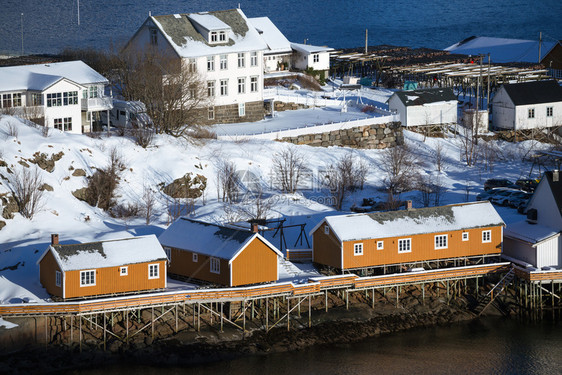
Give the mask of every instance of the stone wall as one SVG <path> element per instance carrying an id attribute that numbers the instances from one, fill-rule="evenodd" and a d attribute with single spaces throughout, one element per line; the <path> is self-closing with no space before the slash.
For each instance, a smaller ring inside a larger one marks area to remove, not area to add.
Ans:
<path id="1" fill-rule="evenodd" d="M 263 120 L 265 115 L 265 107 L 263 101 L 259 101 L 255 102 L 245 102 L 245 116 L 241 117 L 239 115 L 238 108 L 238 104 L 219 106 L 214 106 L 215 114 L 215 120 L 207 120 L 208 116 L 208 108 L 202 108 L 200 116 L 204 119 L 202 123 L 209 125 L 218 123 L 223 124 L 245 122 L 251 122 Z"/>
<path id="2" fill-rule="evenodd" d="M 289 102 L 284 102 L 276 101 L 275 104 L 275 110 L 276 112 L 280 112 L 290 110 L 306 109 L 310 107 L 304 104 L 301 104 Z"/>
<path id="3" fill-rule="evenodd" d="M 309 134 L 292 137 L 282 138 L 281 141 L 302 145 L 326 147 L 331 146 L 343 146 L 355 148 L 374 149 L 382 149 L 404 144 L 404 139 L 400 122 L 393 122 L 386 124 L 379 124 L 363 126 L 347 129 L 338 130 L 316 134 Z"/>

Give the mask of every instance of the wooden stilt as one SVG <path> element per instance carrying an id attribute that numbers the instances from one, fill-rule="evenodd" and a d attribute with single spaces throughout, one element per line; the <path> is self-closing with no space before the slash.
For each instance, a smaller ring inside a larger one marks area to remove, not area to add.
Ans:
<path id="1" fill-rule="evenodd" d="M 308 316 L 309 320 L 308 324 L 309 328 L 310 328 L 312 324 L 311 321 L 311 296 L 308 296 Z"/>
<path id="2" fill-rule="evenodd" d="M 269 316 L 269 300 L 266 296 L 266 311 L 265 315 L 266 325 L 266 332 L 269 328 L 268 320 Z"/>
<path id="3" fill-rule="evenodd" d="M 290 301 L 291 300 L 287 299 L 287 329 L 289 332 L 290 328 Z"/>
<path id="4" fill-rule="evenodd" d="M 103 350 L 106 351 L 106 339 L 107 325 L 106 318 L 106 314 L 104 311 L 103 316 Z"/>

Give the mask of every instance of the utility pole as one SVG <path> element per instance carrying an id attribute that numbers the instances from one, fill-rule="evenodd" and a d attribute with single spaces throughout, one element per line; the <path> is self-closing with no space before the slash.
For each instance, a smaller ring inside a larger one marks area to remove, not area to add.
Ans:
<path id="1" fill-rule="evenodd" d="M 24 53 L 24 40 L 23 23 L 23 17 L 24 13 L 21 13 L 21 54 L 23 57 Z"/>
<path id="2" fill-rule="evenodd" d="M 541 52 L 542 36 L 542 32 L 539 33 L 539 37 L 538 54 L 538 63 L 542 62 L 541 61 Z"/>
<path id="3" fill-rule="evenodd" d="M 368 29 L 366 29 L 365 32 L 365 55 L 369 54 L 368 53 Z"/>
<path id="4" fill-rule="evenodd" d="M 480 117 L 479 110 L 479 99 L 480 93 L 479 93 L 482 76 L 482 66 L 483 54 L 479 54 L 480 63 L 480 67 L 479 76 L 477 81 L 476 102 L 476 111 L 473 118 L 473 124 L 475 121 L 475 126 L 473 126 L 473 130 L 474 142 L 477 145 L 478 141 L 477 135 L 478 137 L 479 121 Z"/>
<path id="5" fill-rule="evenodd" d="M 77 0 L 77 20 L 79 26 L 80 24 L 80 0 Z"/>
<path id="6" fill-rule="evenodd" d="M 487 84 L 487 106 L 488 112 L 490 109 L 490 72 L 491 64 L 490 57 L 490 53 L 488 53 L 488 65 Z M 489 116 L 489 113 L 488 114 Z"/>

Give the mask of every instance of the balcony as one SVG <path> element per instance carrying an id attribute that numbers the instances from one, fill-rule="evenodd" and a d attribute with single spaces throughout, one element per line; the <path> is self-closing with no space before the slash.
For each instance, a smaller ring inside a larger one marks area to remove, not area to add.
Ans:
<path id="1" fill-rule="evenodd" d="M 81 106 L 82 110 L 87 111 L 98 111 L 109 110 L 113 108 L 112 99 L 111 97 L 106 96 L 102 97 L 84 99 L 81 99 Z"/>

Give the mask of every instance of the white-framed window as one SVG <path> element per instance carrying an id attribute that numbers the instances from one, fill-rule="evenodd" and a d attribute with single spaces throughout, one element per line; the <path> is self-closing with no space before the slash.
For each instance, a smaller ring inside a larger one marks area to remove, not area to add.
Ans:
<path id="1" fill-rule="evenodd" d="M 228 67 L 228 55 L 224 54 L 220 55 L 220 69 L 222 70 L 226 70 Z"/>
<path id="2" fill-rule="evenodd" d="M 208 97 L 214 97 L 215 95 L 215 81 L 207 81 L 207 89 Z"/>
<path id="3" fill-rule="evenodd" d="M 238 77 L 238 94 L 244 94 L 245 92 L 245 79 L 244 77 L 240 77 L 239 79 Z"/>
<path id="4" fill-rule="evenodd" d="M 4 108 L 8 108 L 12 107 L 12 94 L 3 94 L 2 97 L 2 107 Z M 48 93 L 47 95 L 49 95 Z"/>
<path id="5" fill-rule="evenodd" d="M 491 241 L 491 230 L 484 230 L 486 231 L 482 231 L 482 243 L 490 243 Z"/>
<path id="6" fill-rule="evenodd" d="M 445 249 L 448 247 L 447 242 L 447 235 L 445 234 L 443 235 L 435 235 L 434 237 L 434 241 L 435 249 Z"/>
<path id="7" fill-rule="evenodd" d="M 159 278 L 159 264 L 149 264 L 148 267 L 148 278 L 151 279 L 155 279 Z"/>
<path id="8" fill-rule="evenodd" d="M 20 93 L 14 93 L 13 96 L 13 106 L 16 107 L 20 107 L 22 106 L 22 102 L 21 98 L 22 94 Z"/>
<path id="9" fill-rule="evenodd" d="M 548 117 L 552 117 L 553 115 L 553 107 L 547 107 L 546 110 L 546 116 Z M 14 105 L 15 107 L 15 104 Z"/>
<path id="10" fill-rule="evenodd" d="M 533 108 L 529 108 L 528 111 L 528 118 L 535 118 L 535 109 Z"/>
<path id="11" fill-rule="evenodd" d="M 188 72 L 196 72 L 197 70 L 196 59 L 190 58 L 188 61 L 187 68 L 188 66 Z"/>
<path id="12" fill-rule="evenodd" d="M 124 276 L 128 275 L 128 267 L 126 266 L 121 266 L 120 269 L 120 273 L 119 271 L 120 276 Z"/>
<path id="13" fill-rule="evenodd" d="M 313 54 L 313 61 L 314 63 L 318 63 L 319 61 L 319 54 Z"/>
<path id="14" fill-rule="evenodd" d="M 326 225 L 324 227 L 324 234 L 328 235 L 330 231 L 329 227 L 330 226 Z"/>
<path id="15" fill-rule="evenodd" d="M 256 76 L 252 76 L 254 77 L 250 77 L 250 92 L 258 92 L 258 77 Z"/>
<path id="16" fill-rule="evenodd" d="M 462 235 L 462 241 L 468 241 L 469 239 L 469 233 L 467 232 L 463 232 Z"/>
<path id="17" fill-rule="evenodd" d="M 210 42 L 214 43 L 218 41 L 218 33 L 213 31 L 213 32 L 210 33 Z"/>
<path id="18" fill-rule="evenodd" d="M 199 262 L 198 261 L 198 255 L 197 253 L 193 253 L 192 256 L 192 261 L 195 263 Z"/>
<path id="19" fill-rule="evenodd" d="M 166 254 L 166 256 L 168 260 L 169 263 L 171 260 L 171 248 L 169 247 L 164 247 L 164 250 Z"/>
<path id="20" fill-rule="evenodd" d="M 207 59 L 207 71 L 214 71 L 215 69 L 215 67 L 214 56 L 208 56 Z"/>
<path id="21" fill-rule="evenodd" d="M 63 123 L 62 118 L 56 118 L 52 121 L 54 121 L 54 128 L 62 131 L 63 127 Z"/>
<path id="22" fill-rule="evenodd" d="M 377 250 L 383 250 L 384 248 L 384 241 L 377 241 Z"/>
<path id="23" fill-rule="evenodd" d="M 219 41 L 221 42 L 225 42 L 227 38 L 226 37 L 226 31 L 220 31 L 219 36 Z"/>
<path id="24" fill-rule="evenodd" d="M 239 117 L 244 117 L 245 115 L 245 103 L 239 103 L 238 107 Z"/>
<path id="25" fill-rule="evenodd" d="M 46 94 L 47 100 L 47 107 L 51 107 L 62 106 L 62 93 L 50 93 Z M 3 106 L 6 107 L 6 102 L 5 104 L 6 99 L 6 95 L 4 95 Z M 10 107 L 11 105 L 11 100 L 10 102 Z"/>
<path id="26" fill-rule="evenodd" d="M 245 53 L 238 53 L 238 68 L 244 68 L 245 66 Z"/>
<path id="27" fill-rule="evenodd" d="M 250 57 L 250 65 L 253 67 L 258 66 L 258 54 L 255 50 L 254 52 L 251 52 Z"/>
<path id="28" fill-rule="evenodd" d="M 363 243 L 358 243 L 354 244 L 354 255 L 357 256 L 363 255 Z"/>
<path id="29" fill-rule="evenodd" d="M 221 80 L 220 81 L 220 95 L 223 96 L 227 96 L 228 94 L 228 79 L 223 79 Z"/>
<path id="30" fill-rule="evenodd" d="M 98 87 L 96 86 L 90 86 L 89 89 L 89 98 L 97 98 L 98 96 Z"/>
<path id="31" fill-rule="evenodd" d="M 43 104 L 43 97 L 41 94 L 37 93 L 32 93 L 31 96 L 31 105 L 34 106 L 39 106 Z"/>
<path id="32" fill-rule="evenodd" d="M 96 284 L 96 279 L 95 274 L 96 276 L 96 271 L 94 270 L 87 270 L 83 271 L 80 271 L 80 286 L 95 286 Z"/>
<path id="33" fill-rule="evenodd" d="M 406 238 L 408 239 L 399 239 L 398 242 L 398 253 L 406 253 L 411 252 L 411 238 Z"/>
<path id="34" fill-rule="evenodd" d="M 57 270 L 56 272 L 55 270 L 55 282 L 57 287 L 60 287 L 62 283 L 62 276 L 61 272 Z"/>
<path id="35" fill-rule="evenodd" d="M 208 110 L 208 120 L 214 120 L 215 118 L 215 111 L 214 107 L 209 107 Z"/>
<path id="36" fill-rule="evenodd" d="M 72 129 L 72 118 L 70 117 L 68 117 L 63 119 L 63 127 L 64 131 L 71 131 Z"/>
<path id="37" fill-rule="evenodd" d="M 150 43 L 153 45 L 157 45 L 158 40 L 157 35 L 158 37 L 157 29 L 155 28 L 151 28 L 149 29 L 150 37 Z"/>
<path id="38" fill-rule="evenodd" d="M 213 273 L 220 274 L 220 259 L 212 257 L 210 259 L 210 272 Z"/>
<path id="39" fill-rule="evenodd" d="M 78 104 L 78 92 L 76 91 L 73 91 L 69 92 L 64 92 L 63 95 L 63 104 L 64 106 L 69 105 L 74 105 Z"/>

